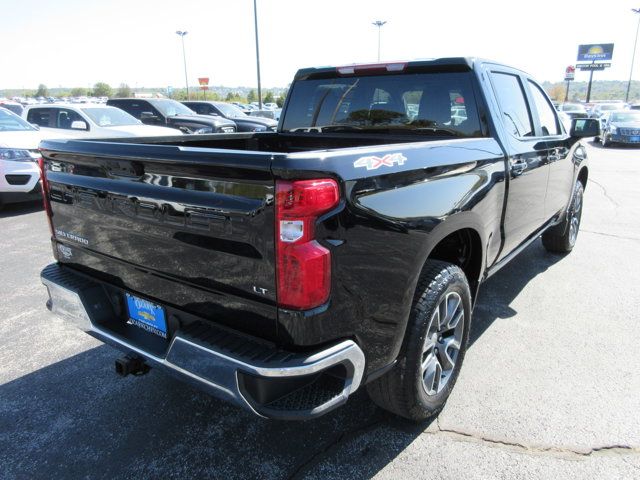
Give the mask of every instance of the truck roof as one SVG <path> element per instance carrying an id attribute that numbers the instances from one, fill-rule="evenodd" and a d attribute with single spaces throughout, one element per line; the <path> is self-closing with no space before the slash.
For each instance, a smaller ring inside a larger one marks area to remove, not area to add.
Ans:
<path id="1" fill-rule="evenodd" d="M 307 68 L 299 69 L 295 76 L 295 80 L 300 80 L 312 78 L 319 78 L 333 76 L 337 73 L 347 75 L 352 74 L 356 71 L 366 72 L 367 71 L 383 73 L 385 69 L 389 73 L 398 72 L 408 72 L 449 71 L 453 72 L 460 71 L 469 71 L 474 69 L 476 64 L 485 62 L 500 65 L 502 63 L 475 57 L 445 57 L 443 58 L 436 58 L 392 61 L 390 62 L 380 62 L 365 64 L 353 64 L 338 66 L 328 66 Z"/>

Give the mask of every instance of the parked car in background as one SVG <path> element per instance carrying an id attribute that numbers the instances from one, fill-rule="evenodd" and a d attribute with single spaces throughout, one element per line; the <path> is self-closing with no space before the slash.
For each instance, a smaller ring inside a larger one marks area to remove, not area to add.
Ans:
<path id="1" fill-rule="evenodd" d="M 253 117 L 261 117 L 271 119 L 277 121 L 279 121 L 282 109 L 270 110 L 266 110 L 253 110 L 249 112 L 249 115 Z"/>
<path id="2" fill-rule="evenodd" d="M 560 112 L 562 112 L 569 116 L 571 119 L 578 118 L 588 118 L 589 116 L 587 112 L 585 107 L 581 104 L 575 103 L 563 103 L 556 109 Z"/>
<path id="3" fill-rule="evenodd" d="M 623 109 L 624 105 L 621 103 L 599 103 L 594 105 L 589 114 L 589 118 L 599 118 L 606 112 Z"/>
<path id="4" fill-rule="evenodd" d="M 69 136 L 75 137 L 102 138 L 163 136 L 181 134 L 174 129 L 163 127 L 146 125 L 122 110 L 115 107 L 98 104 L 82 103 L 84 104 L 54 104 L 31 106 L 26 108 L 22 115 L 30 123 L 38 126 L 44 131 L 53 132 L 63 130 L 67 131 Z"/>
<path id="5" fill-rule="evenodd" d="M 0 99 L 0 108 L 4 108 L 18 115 L 21 115 L 24 109 L 24 108 L 20 103 L 13 101 L 5 99 Z"/>
<path id="6" fill-rule="evenodd" d="M 633 144 L 640 145 L 640 111 L 626 110 L 607 111 L 600 119 L 601 129 L 600 142 L 605 148 L 617 143 L 622 144 Z"/>
<path id="7" fill-rule="evenodd" d="M 217 117 L 225 118 L 232 121 L 236 124 L 238 132 L 256 132 L 276 129 L 278 122 L 272 119 L 249 116 L 236 106 L 232 104 L 222 102 L 204 101 L 186 101 L 182 103 L 200 115 L 211 115 Z"/>
<path id="8" fill-rule="evenodd" d="M 237 128 L 234 122 L 221 117 L 214 117 L 207 115 L 200 115 L 179 102 L 169 99 L 147 98 L 149 99 L 126 98 L 124 99 L 111 99 L 107 101 L 107 105 L 113 106 L 121 109 L 148 125 L 161 125 L 180 130 L 184 133 L 193 134 L 222 133 L 235 133 Z"/>
<path id="9" fill-rule="evenodd" d="M 274 110 L 278 108 L 277 104 L 275 103 L 263 103 L 263 108 L 266 110 Z"/>
<path id="10" fill-rule="evenodd" d="M 41 198 L 41 189 L 39 183 L 40 173 L 37 161 L 40 157 L 38 146 L 41 140 L 61 135 L 53 135 L 39 130 L 11 111 L 0 107 L 0 209 L 4 204 L 28 201 Z"/>
<path id="11" fill-rule="evenodd" d="M 640 110 L 640 103 L 636 104 L 631 104 L 629 107 L 629 109 L 634 110 Z"/>
<path id="12" fill-rule="evenodd" d="M 571 116 L 564 112 L 558 111 L 558 116 L 566 132 L 569 132 L 571 128 L 571 124 L 572 120 Z"/>

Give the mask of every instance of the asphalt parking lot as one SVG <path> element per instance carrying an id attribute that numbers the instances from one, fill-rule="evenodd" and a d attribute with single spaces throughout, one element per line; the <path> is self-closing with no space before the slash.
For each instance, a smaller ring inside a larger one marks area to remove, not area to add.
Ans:
<path id="1" fill-rule="evenodd" d="M 548 255 L 538 240 L 484 286 L 475 313 L 470 349 L 452 397 L 437 421 L 414 426 L 374 407 L 360 391 L 342 408 L 317 420 L 301 423 L 266 421 L 225 404 L 155 370 L 140 378 L 118 378 L 112 369 L 119 352 L 68 326 L 45 310 L 46 292 L 38 279 L 41 268 L 52 261 L 45 217 L 38 204 L 7 207 L 0 215 L 0 478 L 279 478 L 640 478 L 640 241 L 640 149 L 604 149 L 590 143 L 590 177 L 586 192 L 582 227 L 575 250 L 567 257 Z"/>

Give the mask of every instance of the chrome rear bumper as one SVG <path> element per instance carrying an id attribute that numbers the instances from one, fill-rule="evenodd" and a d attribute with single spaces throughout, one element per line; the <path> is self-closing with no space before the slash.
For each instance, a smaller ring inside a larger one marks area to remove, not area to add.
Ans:
<path id="1" fill-rule="evenodd" d="M 225 330 L 217 330 L 204 324 L 192 325 L 175 332 L 164 355 L 155 354 L 101 326 L 112 314 L 99 283 L 58 264 L 51 264 L 42 271 L 41 278 L 49 293 L 48 309 L 98 339 L 123 351 L 141 356 L 152 366 L 160 367 L 202 388 L 213 395 L 241 406 L 263 417 L 287 419 L 307 419 L 321 415 L 341 405 L 360 385 L 365 365 L 365 355 L 355 342 L 346 340 L 311 354 L 288 352 Z"/>

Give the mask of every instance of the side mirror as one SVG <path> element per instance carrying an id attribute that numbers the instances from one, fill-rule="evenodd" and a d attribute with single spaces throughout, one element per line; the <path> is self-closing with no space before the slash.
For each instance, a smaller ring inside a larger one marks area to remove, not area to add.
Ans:
<path id="1" fill-rule="evenodd" d="M 87 123 L 83 121 L 73 121 L 71 124 L 71 129 L 76 130 L 88 130 Z"/>
<path id="2" fill-rule="evenodd" d="M 573 119 L 571 123 L 570 136 L 577 138 L 594 137 L 600 135 L 600 123 L 599 119 Z"/>
<path id="3" fill-rule="evenodd" d="M 153 120 L 157 119 L 157 117 L 153 112 L 145 111 L 143 112 L 141 112 L 140 117 L 141 120 Z"/>

